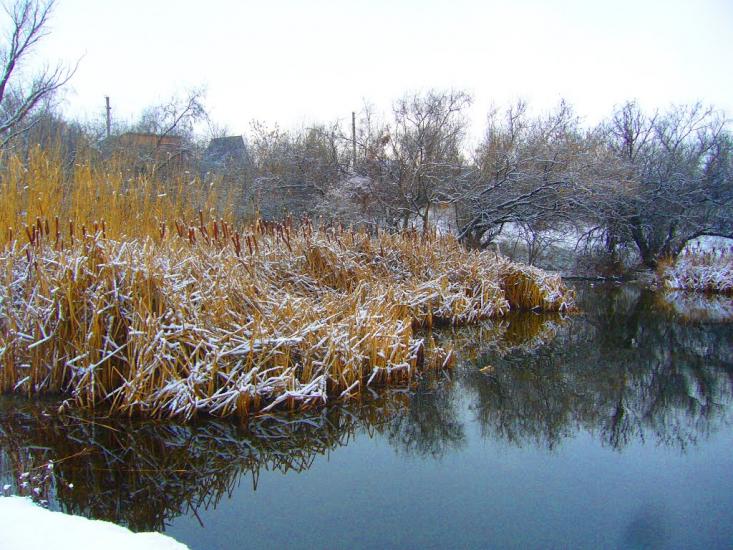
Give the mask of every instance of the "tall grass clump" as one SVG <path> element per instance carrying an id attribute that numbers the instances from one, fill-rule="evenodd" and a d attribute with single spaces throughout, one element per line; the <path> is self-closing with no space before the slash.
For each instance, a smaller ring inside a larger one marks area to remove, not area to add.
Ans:
<path id="1" fill-rule="evenodd" d="M 54 242 L 57 236 L 61 242 L 55 244 L 71 245 L 68 239 L 79 233 L 95 234 L 95 230 L 110 238 L 157 237 L 163 220 L 193 218 L 200 209 L 209 216 L 218 215 L 231 222 L 231 213 L 217 208 L 220 201 L 215 189 L 208 185 L 203 185 L 195 178 L 183 172 L 165 182 L 138 174 L 125 157 L 113 157 L 104 161 L 91 159 L 93 153 L 80 153 L 75 163 L 63 162 L 58 152 L 33 148 L 25 159 L 16 155 L 0 156 L 0 243 L 5 243 L 22 237 L 26 230 L 41 220 L 48 223 L 49 233 Z"/>
<path id="2" fill-rule="evenodd" d="M 658 268 L 658 274 L 665 288 L 673 290 L 688 290 L 711 293 L 733 294 L 733 249 L 715 248 L 707 251 L 686 249 L 675 261 L 667 261 L 661 262 Z"/>
<path id="3" fill-rule="evenodd" d="M 236 225 L 230 214 L 216 210 L 222 199 L 205 192 L 197 182 L 160 182 L 132 176 L 113 163 L 81 163 L 65 174 L 56 161 L 37 151 L 26 165 L 9 158 L 0 177 L 0 189 L 11 197 L 1 213 L 8 222 L 0 251 L 0 391 L 26 393 L 68 393 L 67 407 L 104 408 L 113 414 L 189 418 L 199 413 L 223 416 L 266 412 L 276 408 L 307 409 L 334 399 L 356 398 L 372 384 L 408 384 L 420 369 L 447 366 L 451 353 L 427 349 L 415 330 L 439 324 L 461 325 L 504 315 L 512 309 L 564 310 L 573 306 L 573 296 L 558 278 L 485 252 L 468 251 L 453 238 L 415 231 L 370 234 L 341 227 L 314 226 L 309 220 Z"/>

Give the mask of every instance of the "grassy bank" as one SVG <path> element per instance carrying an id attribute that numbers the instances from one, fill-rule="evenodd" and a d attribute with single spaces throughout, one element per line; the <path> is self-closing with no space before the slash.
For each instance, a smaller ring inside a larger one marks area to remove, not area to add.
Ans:
<path id="1" fill-rule="evenodd" d="M 375 234 L 303 222 L 236 224 L 230 216 L 216 208 L 222 199 L 195 182 L 160 183 L 137 179 L 110 163 L 97 168 L 84 163 L 65 173 L 41 153 L 25 167 L 7 161 L 0 188 L 7 200 L 2 205 L 4 220 L 15 220 L 4 233 L 0 255 L 0 389 L 5 392 L 69 394 L 68 407 L 104 408 L 114 414 L 189 418 L 199 413 L 222 416 L 263 412 L 278 408 L 301 409 L 320 405 L 331 399 L 356 398 L 371 385 L 409 383 L 419 370 L 450 365 L 451 351 L 426 348 L 414 330 L 441 323 L 461 325 L 503 315 L 512 309 L 564 310 L 573 306 L 573 298 L 559 278 L 488 253 L 467 251 L 452 238 L 412 231 Z"/>

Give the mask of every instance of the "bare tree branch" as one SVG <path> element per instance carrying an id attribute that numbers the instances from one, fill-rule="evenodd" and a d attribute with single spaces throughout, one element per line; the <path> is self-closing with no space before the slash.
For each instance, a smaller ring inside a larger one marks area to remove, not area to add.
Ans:
<path id="1" fill-rule="evenodd" d="M 47 68 L 38 73 L 31 79 L 29 87 L 25 87 L 19 80 L 18 68 L 32 52 L 33 48 L 47 33 L 46 29 L 54 4 L 53 0 L 44 1 L 34 0 L 18 0 L 9 7 L 4 8 L 10 20 L 10 33 L 6 43 L 0 49 L 0 62 L 3 68 L 0 77 L 0 147 L 4 147 L 15 137 L 29 129 L 24 123 L 39 105 L 48 99 L 72 78 L 79 64 L 69 69 L 60 65 L 53 68 Z"/>

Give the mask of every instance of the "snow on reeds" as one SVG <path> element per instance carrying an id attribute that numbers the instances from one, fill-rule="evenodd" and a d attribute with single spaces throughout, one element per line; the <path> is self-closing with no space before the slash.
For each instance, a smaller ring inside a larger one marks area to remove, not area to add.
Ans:
<path id="1" fill-rule="evenodd" d="M 236 229 L 231 220 L 209 218 L 210 198 L 203 198 L 203 210 L 193 213 L 191 197 L 179 189 L 175 200 L 160 192 L 155 200 L 173 202 L 146 204 L 146 197 L 158 184 L 109 178 L 95 188 L 90 179 L 100 175 L 80 167 L 74 181 L 63 183 L 76 199 L 54 205 L 58 177 L 42 162 L 29 189 L 19 192 L 24 173 L 6 173 L 0 184 L 15 205 L 17 228 L 9 227 L 0 240 L 0 391 L 29 394 L 62 392 L 70 395 L 67 406 L 107 409 L 113 414 L 189 418 L 200 412 L 220 416 L 269 411 L 276 408 L 305 409 L 335 399 L 355 398 L 370 385 L 408 384 L 419 369 L 448 366 L 451 354 L 439 349 L 427 349 L 414 330 L 440 323 L 460 325 L 506 314 L 511 309 L 565 310 L 573 306 L 573 297 L 558 277 L 512 263 L 491 253 L 466 251 L 454 238 L 413 231 L 372 235 L 339 227 L 314 227 L 311 222 L 275 224 L 262 221 Z M 90 201 L 100 206 L 98 211 L 89 208 Z"/>
<path id="2" fill-rule="evenodd" d="M 720 248 L 706 251 L 696 250 L 687 250 L 677 258 L 676 262 L 667 262 L 660 265 L 659 273 L 665 287 L 674 290 L 690 290 L 703 292 L 722 293 L 728 294 L 733 293 L 733 250 Z"/>
<path id="3" fill-rule="evenodd" d="M 156 241 L 150 238 L 114 240 L 97 235 L 78 235 L 74 247 L 61 248 L 45 232 L 45 221 L 34 228 L 26 245 L 14 239 L 0 253 L 4 282 L 0 299 L 0 389 L 26 393 L 69 391 L 76 405 L 91 408 L 106 404 L 114 413 L 190 417 L 201 410 L 214 415 L 245 414 L 279 407 L 300 408 L 323 403 L 331 396 L 347 398 L 370 384 L 406 383 L 424 363 L 425 348 L 413 329 L 438 323 L 463 324 L 505 314 L 511 307 L 559 310 L 572 306 L 572 297 L 559 280 L 484 253 L 468 252 L 452 239 L 409 232 L 376 236 L 340 229 L 269 225 L 261 222 L 240 234 L 215 221 L 192 229 L 178 221 L 176 234 Z M 439 366 L 446 358 L 430 355 L 430 366 Z M 542 274 L 536 283 L 529 277 Z"/>
<path id="4" fill-rule="evenodd" d="M 500 266 L 500 274 L 501 284 L 507 299 L 515 309 L 530 309 L 546 311 L 564 311 L 567 307 L 567 290 L 559 276 L 544 271 L 535 267 L 507 261 L 501 261 Z"/>

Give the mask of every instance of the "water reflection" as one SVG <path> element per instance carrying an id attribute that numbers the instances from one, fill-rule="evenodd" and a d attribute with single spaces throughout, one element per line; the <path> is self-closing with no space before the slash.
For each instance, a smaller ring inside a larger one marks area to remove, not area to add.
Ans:
<path id="1" fill-rule="evenodd" d="M 465 427 L 460 417 L 457 395 L 452 389 L 453 383 L 449 377 L 444 377 L 437 383 L 433 380 L 421 382 L 420 386 L 409 396 L 409 403 L 404 413 L 395 416 L 386 425 L 386 435 L 389 442 L 397 451 L 409 456 L 439 458 L 451 451 L 455 451 L 464 447 L 466 443 Z"/>
<path id="2" fill-rule="evenodd" d="M 587 289 L 579 294 L 584 311 L 582 318 L 563 324 L 552 341 L 533 349 L 489 350 L 473 363 L 479 368 L 466 369 L 462 382 L 471 399 L 471 409 L 485 437 L 502 439 L 517 445 L 538 445 L 552 449 L 580 429 L 593 433 L 606 445 L 620 450 L 634 440 L 647 440 L 684 449 L 717 428 L 726 418 L 726 409 L 731 400 L 733 365 L 733 333 L 727 324 L 681 322 L 659 307 L 652 293 L 633 288 L 616 288 L 603 293 Z M 489 372 L 478 370 L 485 363 L 493 365 Z"/>
<path id="3" fill-rule="evenodd" d="M 658 294 L 658 300 L 662 307 L 669 308 L 677 317 L 693 321 L 733 322 L 733 297 L 729 295 L 679 291 L 666 291 Z"/>
<path id="4" fill-rule="evenodd" d="M 172 423 L 118 421 L 45 415 L 42 408 L 7 399 L 0 405 L 0 483 L 19 489 L 19 474 L 54 458 L 57 466 L 44 494 L 54 508 L 125 524 L 136 530 L 161 530 L 178 515 L 191 515 L 216 506 L 240 484 L 249 482 L 255 491 L 262 471 L 299 472 L 309 469 L 317 459 L 360 437 L 383 439 L 401 455 L 428 460 L 439 459 L 470 446 L 471 423 L 477 423 L 481 437 L 521 447 L 532 446 L 552 451 L 582 430 L 619 452 L 632 442 L 643 441 L 684 451 L 727 423 L 733 385 L 733 324 L 682 320 L 650 293 L 634 288 L 582 288 L 578 291 L 582 314 L 569 318 L 528 314 L 481 327 L 431 335 L 438 345 L 452 344 L 461 360 L 453 372 L 426 377 L 415 390 L 383 393 L 347 407 L 333 407 L 301 417 L 263 417 L 242 425 L 218 420 L 183 426 Z M 628 540 L 646 540 L 655 515 L 641 514 L 639 521 L 628 527 Z"/>
<path id="5" fill-rule="evenodd" d="M 385 420 L 394 417 L 406 404 L 405 393 L 382 396 L 369 402 L 368 406 L 326 409 L 314 414 L 295 418 L 277 417 L 261 417 L 243 426 L 229 422 L 211 421 L 187 425 L 162 422 L 139 422 L 52 416 L 33 406 L 6 406 L 0 412 L 0 470 L 3 483 L 10 483 L 17 491 L 20 474 L 43 465 L 50 459 L 55 460 L 53 490 L 50 495 L 51 506 L 72 513 L 123 523 L 135 530 L 161 530 L 174 517 L 215 506 L 239 484 L 248 478 L 255 490 L 261 471 L 299 472 L 308 469 L 316 458 L 348 443 L 358 431 L 374 435 L 373 430 L 383 429 Z"/>

